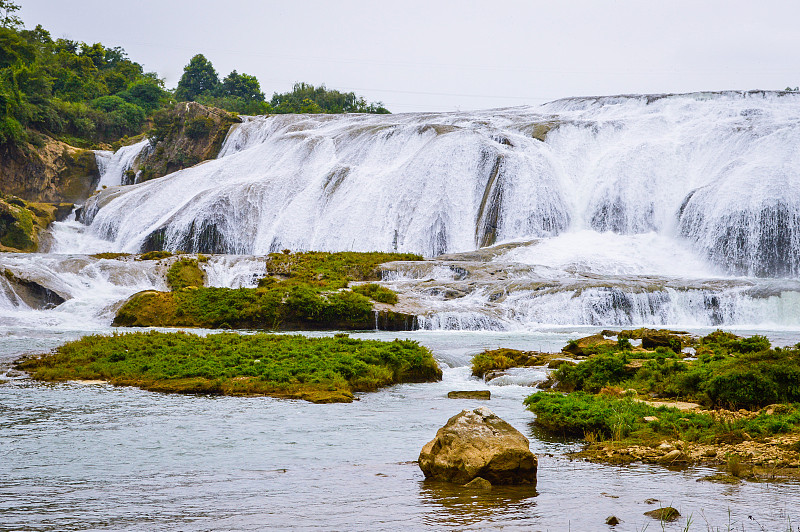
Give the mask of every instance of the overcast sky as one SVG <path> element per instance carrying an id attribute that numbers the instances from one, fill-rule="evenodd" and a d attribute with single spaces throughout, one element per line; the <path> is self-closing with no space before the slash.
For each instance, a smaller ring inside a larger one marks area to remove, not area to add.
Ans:
<path id="1" fill-rule="evenodd" d="M 168 88 L 174 88 L 191 56 L 204 53 L 222 77 L 234 69 L 257 76 L 266 95 L 288 91 L 294 82 L 301 81 L 359 93 L 371 101 L 380 100 L 393 112 L 463 110 L 541 103 L 566 96 L 675 92 L 730 89 L 779 89 L 800 84 L 800 3 L 795 0 L 659 1 L 570 1 L 368 0 L 327 1 L 185 0 L 138 0 L 123 2 L 104 0 L 16 0 L 27 28 L 42 24 L 53 36 L 123 47 L 132 59 L 164 78 Z"/>

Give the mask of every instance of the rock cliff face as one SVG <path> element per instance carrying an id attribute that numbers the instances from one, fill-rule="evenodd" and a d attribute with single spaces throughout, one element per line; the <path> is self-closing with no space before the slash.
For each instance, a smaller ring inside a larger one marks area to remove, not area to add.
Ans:
<path id="1" fill-rule="evenodd" d="M 204 106 L 195 102 L 180 102 L 170 109 L 159 112 L 153 118 L 154 126 L 148 134 L 151 141 L 151 147 L 142 153 L 123 177 L 123 184 L 131 184 L 150 180 L 189 167 L 206 160 L 216 158 L 230 128 L 234 124 L 242 121 L 236 115 L 220 109 Z"/>
<path id="2" fill-rule="evenodd" d="M 43 144 L 38 147 L 29 145 L 21 150 L 9 148 L 0 148 L 0 191 L 29 201 L 43 203 L 73 203 L 82 201 L 93 192 L 99 179 L 99 174 L 94 152 L 73 147 L 52 138 L 41 136 Z"/>
<path id="3" fill-rule="evenodd" d="M 53 221 L 64 219 L 73 209 L 73 203 L 43 203 L 27 202 L 15 196 L 5 196 L 0 193 L 0 251 L 7 252 L 34 252 L 38 250 L 41 232 Z"/>

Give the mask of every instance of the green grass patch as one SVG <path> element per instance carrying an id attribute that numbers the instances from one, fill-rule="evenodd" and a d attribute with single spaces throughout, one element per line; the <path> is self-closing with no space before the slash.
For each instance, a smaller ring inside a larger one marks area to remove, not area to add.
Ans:
<path id="1" fill-rule="evenodd" d="M 128 253 L 108 252 L 104 252 L 102 253 L 98 253 L 90 255 L 92 258 L 99 259 L 108 259 L 108 260 L 124 258 L 131 256 L 132 255 Z"/>
<path id="2" fill-rule="evenodd" d="M 374 283 L 371 283 L 363 285 L 359 285 L 352 287 L 352 291 L 365 296 L 377 302 L 393 305 L 398 302 L 398 298 L 397 293 L 390 289 Z"/>
<path id="3" fill-rule="evenodd" d="M 293 284 L 303 284 L 315 289 L 334 290 L 347 287 L 350 281 L 379 281 L 379 265 L 386 262 L 397 261 L 413 261 L 424 260 L 420 255 L 405 253 L 361 252 L 339 252 L 335 253 L 310 251 L 299 253 L 272 253 L 267 258 L 267 275 L 276 277 L 286 283 Z"/>
<path id="4" fill-rule="evenodd" d="M 184 258 L 173 263 L 168 270 L 166 278 L 167 283 L 171 290 L 177 290 L 189 287 L 202 287 L 205 282 L 205 273 L 199 267 L 197 259 Z"/>
<path id="5" fill-rule="evenodd" d="M 639 439 L 647 444 L 650 440 L 660 441 L 665 437 L 704 443 L 737 443 L 743 441 L 745 433 L 752 437 L 768 436 L 800 430 L 800 403 L 787 404 L 781 411 L 770 414 L 763 412 L 751 419 L 726 420 L 710 414 L 685 411 L 665 406 L 655 407 L 628 397 L 617 397 L 576 392 L 567 395 L 554 392 L 538 392 L 525 399 L 525 406 L 537 415 L 536 424 L 550 433 L 581 438 L 591 433 L 618 440 L 625 438 Z M 647 422 L 643 419 L 649 415 L 659 419 Z"/>
<path id="6" fill-rule="evenodd" d="M 595 393 L 608 385 L 635 389 L 640 393 L 695 402 L 711 407 L 734 409 L 756 409 L 770 404 L 800 401 L 800 348 L 771 348 L 768 340 L 762 336 L 743 338 L 719 331 L 698 339 L 696 344 L 697 360 L 686 360 L 683 355 L 663 346 L 656 347 L 653 351 L 632 350 L 621 341 L 614 345 L 606 345 L 597 353 L 577 365 L 564 365 L 555 372 L 558 391 L 585 391 Z"/>
<path id="7" fill-rule="evenodd" d="M 136 260 L 141 260 L 145 261 L 150 260 L 158 260 L 169 257 L 173 256 L 173 253 L 169 251 L 152 251 L 139 255 Z M 181 254 L 179 252 L 174 254 Z"/>
<path id="8" fill-rule="evenodd" d="M 200 336 L 183 332 L 173 333 L 147 332 L 107 336 L 93 335 L 65 344 L 50 354 L 21 361 L 17 367 L 30 373 L 34 379 L 50 381 L 103 379 L 118 385 L 132 385 L 153 391 L 237 395 L 255 394 L 299 398 L 320 402 L 350 402 L 353 392 L 376 390 L 381 387 L 403 382 L 425 382 L 441 380 L 441 372 L 428 349 L 408 340 L 382 341 L 353 339 L 343 334 L 325 338 L 266 334 L 244 335 L 229 333 Z"/>

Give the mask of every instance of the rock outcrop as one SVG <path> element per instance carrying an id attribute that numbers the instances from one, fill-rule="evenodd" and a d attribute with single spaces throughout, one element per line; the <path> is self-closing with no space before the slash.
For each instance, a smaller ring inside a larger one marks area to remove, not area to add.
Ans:
<path id="1" fill-rule="evenodd" d="M 28 201 L 44 203 L 77 203 L 87 198 L 94 190 L 100 177 L 94 152 L 90 150 L 79 149 L 43 135 L 38 135 L 37 142 L 41 146 L 27 145 L 21 148 L 13 148 L 7 147 L 0 149 L 0 189 L 3 193 L 13 195 Z"/>
<path id="2" fill-rule="evenodd" d="M 216 158 L 231 126 L 242 121 L 237 115 L 224 110 L 205 106 L 195 102 L 179 102 L 171 108 L 159 112 L 153 117 L 154 127 L 148 133 L 152 147 L 141 154 L 123 178 L 124 184 L 131 184 L 150 180 L 194 165 L 206 160 Z"/>
<path id="3" fill-rule="evenodd" d="M 487 408 L 483 407 L 470 411 L 463 411 L 450 419 L 437 433 L 435 438 L 424 446 L 419 457 L 419 465 L 426 478 L 451 482 L 464 485 L 479 476 L 494 485 L 513 484 L 536 484 L 537 458 L 529 449 L 529 440 L 518 431 Z"/>
<path id="4" fill-rule="evenodd" d="M 6 292 L 6 298 L 11 301 L 16 301 L 33 309 L 45 309 L 52 308 L 59 305 L 65 301 L 65 298 L 53 291 L 31 280 L 23 279 L 18 277 L 8 270 L 4 270 L 0 279 L 0 291 Z"/>
<path id="5" fill-rule="evenodd" d="M 0 251 L 7 252 L 36 252 L 39 247 L 41 233 L 54 221 L 63 219 L 70 213 L 73 207 L 71 203 L 52 204 L 27 202 L 17 197 L 0 194 Z"/>

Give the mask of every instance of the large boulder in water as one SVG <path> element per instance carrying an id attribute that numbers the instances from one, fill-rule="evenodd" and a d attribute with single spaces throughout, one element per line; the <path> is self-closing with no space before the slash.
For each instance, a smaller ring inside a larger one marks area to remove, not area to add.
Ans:
<path id="1" fill-rule="evenodd" d="M 470 411 L 464 411 L 449 419 L 445 426 L 439 429 L 435 438 L 424 446 L 419 457 L 419 464 L 426 478 L 464 484 L 479 476 L 494 484 L 536 484 L 537 458 L 529 449 L 529 440 L 518 431 L 487 408 L 483 407 Z"/>

